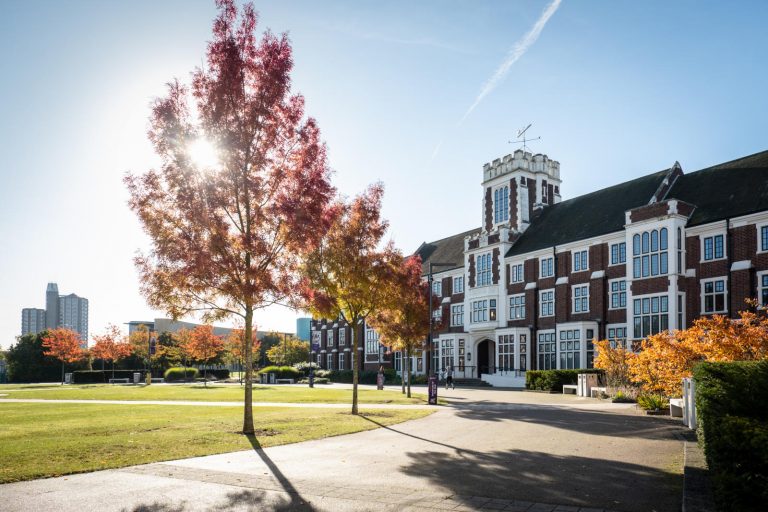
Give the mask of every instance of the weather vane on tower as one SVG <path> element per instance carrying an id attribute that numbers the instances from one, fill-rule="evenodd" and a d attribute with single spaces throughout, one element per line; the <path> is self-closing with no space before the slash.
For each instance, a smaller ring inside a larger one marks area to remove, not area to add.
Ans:
<path id="1" fill-rule="evenodd" d="M 517 140 L 512 141 L 512 140 L 507 143 L 516 144 L 522 144 L 523 151 L 531 149 L 526 146 L 527 142 L 538 140 L 542 140 L 540 136 L 535 138 L 530 139 L 526 138 L 526 133 L 528 129 L 533 125 L 530 122 L 525 128 L 518 130 L 517 135 Z"/>

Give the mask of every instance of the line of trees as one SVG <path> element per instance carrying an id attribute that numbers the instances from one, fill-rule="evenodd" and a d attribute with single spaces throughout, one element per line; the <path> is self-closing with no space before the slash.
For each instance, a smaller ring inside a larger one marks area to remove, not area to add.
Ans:
<path id="1" fill-rule="evenodd" d="M 148 365 L 156 375 L 173 366 L 203 366 L 203 375 L 209 365 L 227 365 L 244 369 L 245 338 L 243 329 L 233 329 L 227 337 L 216 336 L 211 325 L 201 325 L 191 330 L 183 329 L 173 333 L 165 332 L 158 334 L 142 326 L 128 336 L 124 335 L 117 326 L 109 325 L 104 332 L 93 336 L 93 345 L 88 349 L 82 349 L 79 336 L 76 332 L 63 328 L 18 337 L 16 341 L 3 356 L 7 360 L 9 380 L 16 382 L 43 382 L 64 381 L 63 374 L 67 371 L 94 369 L 111 370 L 113 378 L 115 370 L 132 370 L 145 369 Z M 308 343 L 298 340 L 295 336 L 269 332 L 260 341 L 253 333 L 250 348 L 253 354 L 265 354 L 253 363 L 291 365 L 308 360 Z M 148 362 L 146 355 L 151 352 Z"/>

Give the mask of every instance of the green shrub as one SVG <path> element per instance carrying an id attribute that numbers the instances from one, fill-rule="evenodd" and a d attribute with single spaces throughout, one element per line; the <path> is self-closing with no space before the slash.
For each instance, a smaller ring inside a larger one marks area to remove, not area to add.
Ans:
<path id="1" fill-rule="evenodd" d="M 701 363 L 694 370 L 694 378 L 696 385 L 696 402 L 700 440 L 703 444 L 714 488 L 715 500 L 719 510 L 728 511 L 754 511 L 763 510 L 768 499 L 768 400 L 768 361 L 757 362 Z"/>
<path id="2" fill-rule="evenodd" d="M 310 367 L 316 372 L 318 371 L 319 367 L 315 361 L 311 363 L 307 361 L 302 361 L 302 362 L 294 364 L 293 367 L 301 372 L 305 375 L 309 375 Z"/>
<path id="3" fill-rule="evenodd" d="M 204 376 L 208 379 L 223 380 L 229 379 L 230 375 L 229 369 L 204 369 L 199 370 L 199 375 Z"/>
<path id="4" fill-rule="evenodd" d="M 426 385 L 428 382 L 428 376 L 426 375 L 411 375 L 411 384 L 414 385 Z"/>
<path id="5" fill-rule="evenodd" d="M 664 397 L 660 395 L 652 394 L 645 394 L 643 395 L 638 395 L 637 399 L 637 403 L 642 409 L 647 410 L 660 410 L 665 409 L 669 407 L 669 401 Z"/>
<path id="6" fill-rule="evenodd" d="M 314 379 L 314 384 L 329 384 L 330 382 L 328 378 L 323 377 L 319 377 Z M 307 384 L 309 383 L 309 379 L 307 378 L 303 378 L 297 383 L 302 384 Z"/>
<path id="7" fill-rule="evenodd" d="M 634 403 L 636 400 L 631 397 L 621 390 L 616 392 L 616 393 L 612 398 L 612 403 Z"/>
<path id="8" fill-rule="evenodd" d="M 314 372 L 315 377 L 326 378 L 328 378 L 330 374 L 330 371 L 322 369 L 319 369 Z"/>
<path id="9" fill-rule="evenodd" d="M 295 368 L 290 366 L 269 366 L 260 370 L 257 374 L 267 374 L 272 373 L 276 374 L 276 378 L 281 379 L 294 379 L 299 380 L 303 375 L 303 373 Z"/>
<path id="10" fill-rule="evenodd" d="M 562 392 L 563 385 L 572 385 L 577 384 L 578 378 L 578 374 L 586 373 L 597 374 L 602 377 L 603 373 L 602 370 L 592 369 L 580 369 L 578 370 L 530 370 L 526 372 L 526 389 L 554 392 Z"/>
<path id="11" fill-rule="evenodd" d="M 172 367 L 165 371 L 164 378 L 166 382 L 194 381 L 198 376 L 199 372 L 196 368 Z M 184 374 L 186 369 L 186 375 Z"/>

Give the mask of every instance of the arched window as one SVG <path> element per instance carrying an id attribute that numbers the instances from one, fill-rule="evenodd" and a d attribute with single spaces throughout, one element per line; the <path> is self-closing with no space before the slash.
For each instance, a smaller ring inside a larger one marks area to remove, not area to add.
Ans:
<path id="1" fill-rule="evenodd" d="M 494 191 L 494 223 L 498 224 L 509 220 L 509 189 L 506 185 L 502 187 L 498 188 Z"/>
<path id="2" fill-rule="evenodd" d="M 667 252 L 668 244 L 668 231 L 666 227 L 659 230 L 653 230 L 644 232 L 633 236 L 633 276 L 635 279 L 668 274 L 668 256 Z"/>

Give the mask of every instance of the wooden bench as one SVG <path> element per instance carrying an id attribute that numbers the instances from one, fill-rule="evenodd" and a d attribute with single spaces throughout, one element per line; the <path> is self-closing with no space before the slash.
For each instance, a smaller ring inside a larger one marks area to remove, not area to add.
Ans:
<path id="1" fill-rule="evenodd" d="M 279 384 L 294 384 L 294 379 L 290 379 L 290 378 L 288 379 L 276 379 L 276 383 Z"/>
<path id="2" fill-rule="evenodd" d="M 565 394 L 577 394 L 578 385 L 563 385 L 563 388 L 562 393 Z"/>
<path id="3" fill-rule="evenodd" d="M 606 387 L 592 387 L 591 389 L 590 387 L 590 392 L 591 398 L 599 398 L 603 395 L 599 394 L 601 393 L 604 395 L 607 395 Z M 596 397 L 596 393 L 597 391 L 597 395 Z"/>
<path id="4" fill-rule="evenodd" d="M 678 417 L 683 418 L 683 398 L 673 398 L 669 399 L 670 417 Z"/>
<path id="5" fill-rule="evenodd" d="M 130 380 L 131 379 L 125 378 L 110 378 L 109 381 L 110 384 L 120 383 L 129 384 Z"/>

